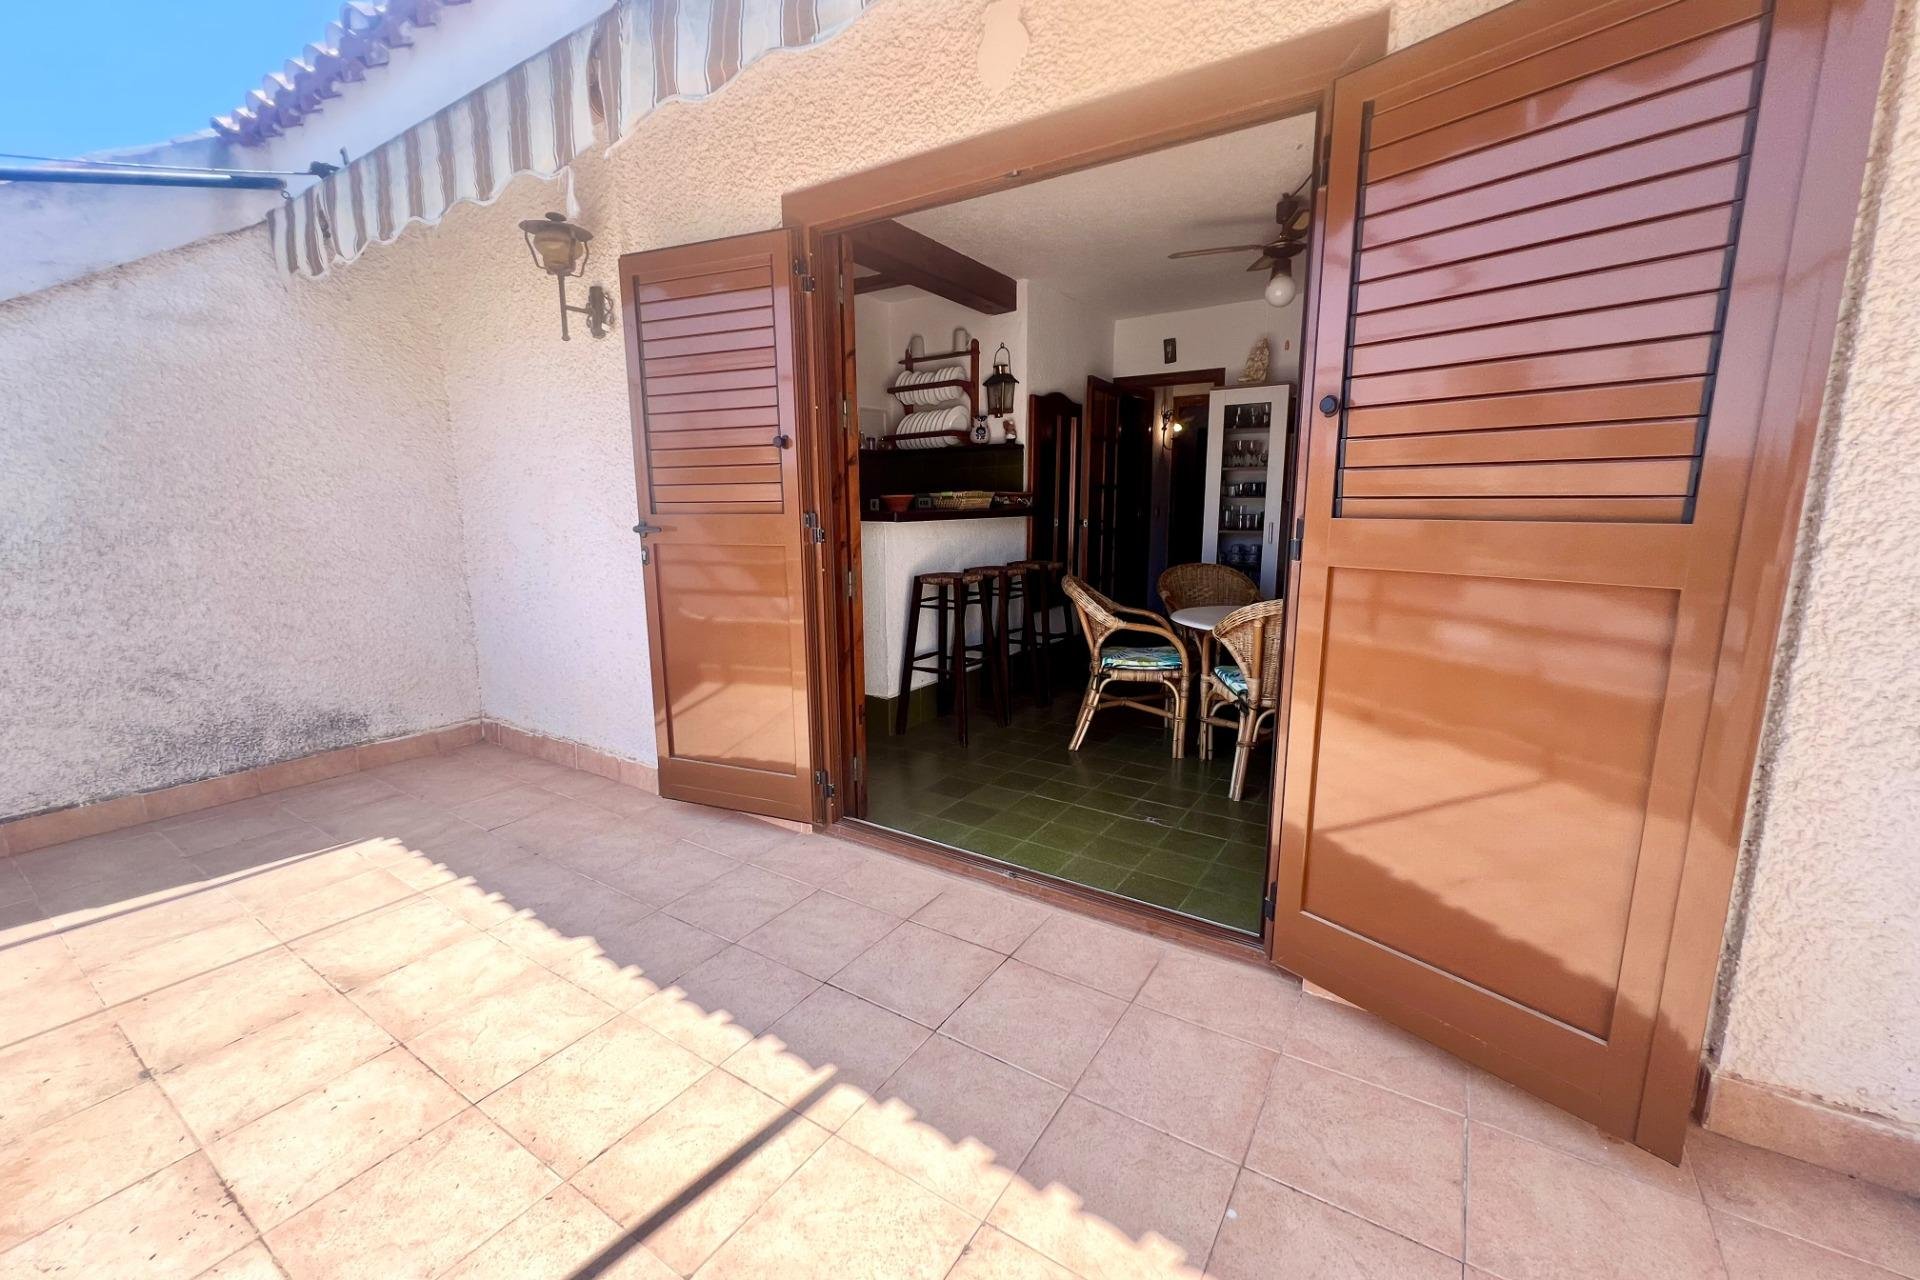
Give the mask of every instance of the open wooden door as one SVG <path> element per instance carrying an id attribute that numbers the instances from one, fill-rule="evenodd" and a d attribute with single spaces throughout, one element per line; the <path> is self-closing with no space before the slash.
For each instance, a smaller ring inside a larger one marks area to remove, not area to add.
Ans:
<path id="1" fill-rule="evenodd" d="M 1794 220 L 1827 8 L 1823 0 L 1523 0 L 1340 79 L 1332 95 L 1312 377 L 1306 384 L 1307 476 L 1273 931 L 1276 961 L 1609 1130 L 1677 1160 L 1693 1072 L 1648 1073 L 1657 1036 L 1670 1059 L 1697 1061 L 1705 1014 L 1662 1008 L 1681 956 L 1709 986 L 1726 904 L 1681 899 L 1699 771 Z"/>
<path id="2" fill-rule="evenodd" d="M 656 722 L 660 791 L 672 798 L 803 821 L 813 819 L 815 794 L 806 636 L 808 571 L 815 553 L 814 519 L 802 509 L 797 439 L 799 381 L 796 342 L 803 325 L 795 293 L 793 232 L 776 231 L 623 256 L 620 266 Z"/>

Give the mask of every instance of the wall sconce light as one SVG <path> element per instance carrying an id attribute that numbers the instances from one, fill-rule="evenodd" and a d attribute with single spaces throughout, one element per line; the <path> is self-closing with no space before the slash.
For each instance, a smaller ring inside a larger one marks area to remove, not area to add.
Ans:
<path id="1" fill-rule="evenodd" d="M 992 374 L 983 383 L 986 398 L 988 415 L 1007 417 L 1013 412 L 1014 391 L 1019 381 L 1010 373 L 1010 357 L 1006 346 L 1003 342 L 996 351 Z"/>
<path id="2" fill-rule="evenodd" d="M 1161 427 L 1162 447 L 1170 452 L 1173 446 L 1174 439 L 1184 432 L 1184 423 L 1177 418 L 1170 407 L 1163 410 L 1161 417 Z"/>
<path id="3" fill-rule="evenodd" d="M 535 264 L 558 280 L 563 342 L 570 339 L 567 316 L 571 313 L 584 315 L 589 333 L 595 338 L 603 338 L 612 327 L 613 309 L 609 297 L 600 285 L 589 286 L 585 306 L 573 306 L 567 302 L 566 279 L 583 275 L 590 255 L 589 243 L 593 236 L 589 231 L 567 221 L 562 214 L 549 212 L 544 218 L 521 221 L 520 226 Z"/>

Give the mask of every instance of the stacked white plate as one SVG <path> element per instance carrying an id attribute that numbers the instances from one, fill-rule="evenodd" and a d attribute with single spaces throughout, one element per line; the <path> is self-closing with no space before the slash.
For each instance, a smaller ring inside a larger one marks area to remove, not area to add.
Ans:
<path id="1" fill-rule="evenodd" d="M 962 443 L 970 425 L 968 406 L 963 403 L 935 409 L 916 411 L 904 416 L 893 432 L 896 437 L 927 432 L 947 432 L 962 433 L 957 437 L 946 437 L 916 440 L 895 440 L 896 447 L 903 449 L 924 449 L 948 447 Z"/>
<path id="2" fill-rule="evenodd" d="M 958 366 L 908 370 L 898 378 L 892 388 L 898 399 L 909 405 L 936 405 L 945 404 L 964 397 L 964 389 L 960 387 L 945 387 L 919 391 L 910 389 L 928 383 L 961 381 L 966 376 Z"/>

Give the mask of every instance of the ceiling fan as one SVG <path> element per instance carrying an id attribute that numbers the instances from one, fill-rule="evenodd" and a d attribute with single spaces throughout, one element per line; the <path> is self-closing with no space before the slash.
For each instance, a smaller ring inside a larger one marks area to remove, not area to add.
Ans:
<path id="1" fill-rule="evenodd" d="M 1267 270 L 1271 276 L 1265 292 L 1266 301 L 1275 306 L 1285 306 L 1298 294 L 1290 266 L 1292 258 L 1304 251 L 1307 244 L 1306 235 L 1311 217 L 1311 208 L 1294 193 L 1283 197 L 1276 203 L 1275 218 L 1279 229 L 1274 238 L 1262 244 L 1239 244 L 1178 251 L 1170 254 L 1170 260 L 1249 251 L 1260 254 L 1246 270 L 1253 271 Z"/>

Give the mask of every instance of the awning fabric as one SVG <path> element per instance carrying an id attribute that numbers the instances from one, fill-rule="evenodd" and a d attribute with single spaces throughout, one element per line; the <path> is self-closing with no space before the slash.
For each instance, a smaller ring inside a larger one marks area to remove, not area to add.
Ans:
<path id="1" fill-rule="evenodd" d="M 597 142 L 612 146 L 654 108 L 669 101 L 698 99 L 716 92 L 744 68 L 774 50 L 808 47 L 837 34 L 874 0 L 621 0 L 606 14 L 306 190 L 269 215 L 267 223 L 276 254 L 288 273 L 315 277 L 356 258 L 371 245 L 390 243 L 412 223 L 436 224 L 456 203 L 489 203 L 520 173 L 556 176 L 574 157 Z"/>

